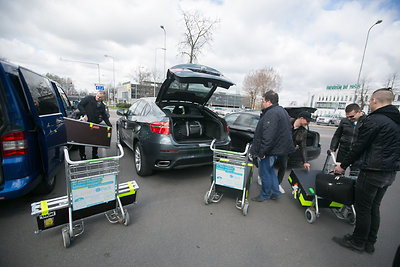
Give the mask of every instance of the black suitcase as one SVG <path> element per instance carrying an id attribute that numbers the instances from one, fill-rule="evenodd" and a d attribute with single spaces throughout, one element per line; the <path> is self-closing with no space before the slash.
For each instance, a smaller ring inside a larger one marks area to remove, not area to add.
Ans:
<path id="1" fill-rule="evenodd" d="M 349 177 L 339 175 L 331 174 L 325 174 L 321 173 L 316 175 L 315 185 L 316 193 L 319 197 L 344 204 L 346 205 L 350 205 L 354 204 L 354 192 L 355 180 Z"/>

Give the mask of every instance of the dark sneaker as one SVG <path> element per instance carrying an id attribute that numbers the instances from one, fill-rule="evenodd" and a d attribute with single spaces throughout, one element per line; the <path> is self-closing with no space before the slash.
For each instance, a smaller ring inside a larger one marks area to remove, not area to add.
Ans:
<path id="1" fill-rule="evenodd" d="M 365 252 L 369 254 L 373 254 L 375 250 L 374 243 L 368 242 L 365 244 Z"/>
<path id="2" fill-rule="evenodd" d="M 87 160 L 86 155 L 80 155 L 81 160 L 86 160 L 86 158 Z"/>
<path id="3" fill-rule="evenodd" d="M 353 239 L 348 237 L 348 235 L 345 236 L 341 238 L 339 237 L 333 237 L 332 240 L 341 246 L 352 250 L 357 252 L 362 253 L 364 250 L 365 246 L 360 244 L 356 244 Z"/>
<path id="4" fill-rule="evenodd" d="M 276 200 L 282 197 L 280 196 L 278 197 L 274 195 L 271 195 L 270 199 L 272 200 Z"/>
<path id="5" fill-rule="evenodd" d="M 98 159 L 99 157 L 97 154 L 96 155 L 92 155 L 92 159 Z"/>
<path id="6" fill-rule="evenodd" d="M 251 199 L 252 201 L 261 202 L 265 201 L 267 199 L 262 198 L 264 197 L 258 196 L 256 197 L 255 197 Z"/>

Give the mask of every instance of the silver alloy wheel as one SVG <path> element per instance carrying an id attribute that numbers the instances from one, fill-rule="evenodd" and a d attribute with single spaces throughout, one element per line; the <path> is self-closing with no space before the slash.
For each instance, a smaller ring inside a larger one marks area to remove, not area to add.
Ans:
<path id="1" fill-rule="evenodd" d="M 141 170 L 141 152 L 138 144 L 136 144 L 135 147 L 135 156 L 134 154 L 135 160 L 135 166 L 137 171 L 140 172 Z"/>

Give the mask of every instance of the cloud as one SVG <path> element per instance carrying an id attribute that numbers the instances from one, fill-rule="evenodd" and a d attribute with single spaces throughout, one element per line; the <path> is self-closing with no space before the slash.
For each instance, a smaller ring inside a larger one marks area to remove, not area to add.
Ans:
<path id="1" fill-rule="evenodd" d="M 61 61 L 60 57 L 77 61 L 98 63 L 101 71 L 100 80 L 107 84 L 112 82 L 112 59 L 103 57 L 106 53 L 114 58 L 117 83 L 130 80 L 134 71 L 141 67 L 153 72 L 155 64 L 160 77 L 163 69 L 163 51 L 159 49 L 164 46 L 164 33 L 160 26 L 165 26 L 167 44 L 166 65 L 171 66 L 188 60 L 179 55 L 178 46 L 184 32 L 181 10 L 199 10 L 203 16 L 220 19 L 211 45 L 205 48 L 198 62 L 217 68 L 237 84 L 231 91 L 235 92 L 241 89 L 244 76 L 252 70 L 268 67 L 277 69 L 282 77 L 282 94 L 289 103 L 293 100 L 306 101 L 308 91 L 323 90 L 329 84 L 347 84 L 356 82 L 367 32 L 375 21 L 382 19 L 383 23 L 375 26 L 370 32 L 362 73 L 370 82 L 372 86 L 381 86 L 390 74 L 400 71 L 400 52 L 397 48 L 400 38 L 399 5 L 394 1 L 383 0 L 375 1 L 361 1 L 307 0 L 301 1 L 255 0 L 244 2 L 240 0 L 218 1 L 194 0 L 140 1 L 136 0 L 94 1 L 54 1 L 46 0 L 28 1 L 0 1 L 0 56 L 41 73 L 51 73 L 71 78 L 78 88 L 93 90 L 93 84 L 99 81 L 97 65 Z"/>

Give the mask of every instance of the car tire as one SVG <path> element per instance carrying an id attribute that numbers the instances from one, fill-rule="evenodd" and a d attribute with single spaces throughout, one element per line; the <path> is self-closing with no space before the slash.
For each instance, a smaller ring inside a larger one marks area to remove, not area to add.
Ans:
<path id="1" fill-rule="evenodd" d="M 143 152 L 142 146 L 141 146 L 140 142 L 136 142 L 134 146 L 134 162 L 136 173 L 140 176 L 146 176 L 151 175 L 153 171 L 151 167 L 148 163 L 145 155 Z"/>
<path id="2" fill-rule="evenodd" d="M 34 190 L 34 194 L 38 194 L 38 195 L 51 193 L 55 187 L 56 181 L 56 176 L 54 175 L 50 177 L 49 178 L 45 176 L 42 179 L 40 183 Z"/>

